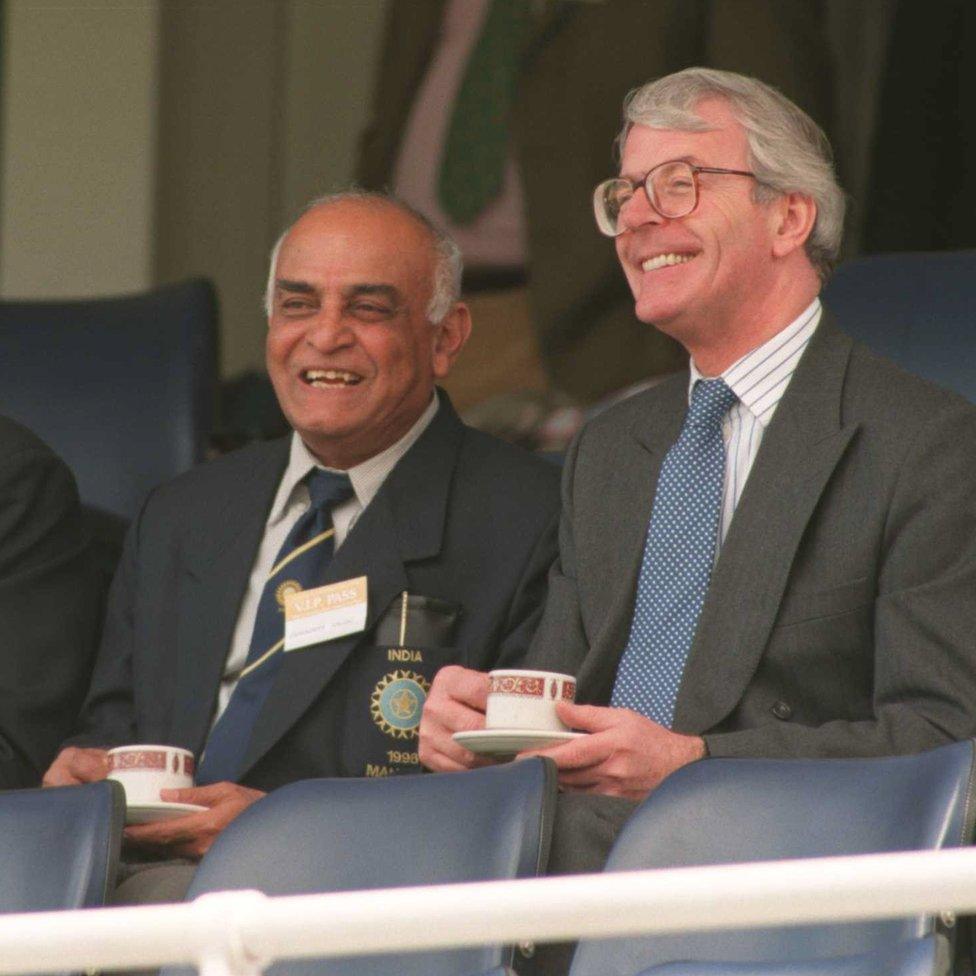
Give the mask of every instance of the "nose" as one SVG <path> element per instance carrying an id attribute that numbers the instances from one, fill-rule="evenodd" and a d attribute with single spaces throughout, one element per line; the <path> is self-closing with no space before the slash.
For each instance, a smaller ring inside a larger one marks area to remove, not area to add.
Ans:
<path id="1" fill-rule="evenodd" d="M 652 223 L 660 223 L 665 219 L 652 207 L 643 187 L 638 187 L 631 197 L 621 208 L 618 223 L 622 232 L 635 229 L 645 224 Z"/>
<path id="2" fill-rule="evenodd" d="M 324 305 L 310 323 L 305 333 L 305 342 L 321 353 L 330 353 L 350 346 L 355 343 L 355 334 L 351 324 L 344 315 L 341 308 Z"/>

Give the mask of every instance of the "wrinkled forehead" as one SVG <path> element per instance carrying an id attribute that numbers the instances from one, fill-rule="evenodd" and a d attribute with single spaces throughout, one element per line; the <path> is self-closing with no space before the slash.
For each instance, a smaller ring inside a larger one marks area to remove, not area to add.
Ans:
<path id="1" fill-rule="evenodd" d="M 431 289 L 434 254 L 429 234 L 414 220 L 394 206 L 374 201 L 342 201 L 315 208 L 302 216 L 286 235 L 279 253 L 275 273 L 275 277 L 303 280 L 322 285 L 334 284 L 338 286 L 355 280 L 385 281 L 404 291 L 423 291 Z"/>

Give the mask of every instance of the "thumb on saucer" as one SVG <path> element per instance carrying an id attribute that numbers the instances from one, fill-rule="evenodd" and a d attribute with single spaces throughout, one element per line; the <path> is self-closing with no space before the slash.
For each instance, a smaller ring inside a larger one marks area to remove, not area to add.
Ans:
<path id="1" fill-rule="evenodd" d="M 614 714 L 614 710 L 606 707 L 589 705 L 582 705 L 566 702 L 558 702 L 556 708 L 557 714 L 561 721 L 572 729 L 587 732 L 599 732 L 611 727 L 616 724 L 617 718 Z"/>
<path id="2" fill-rule="evenodd" d="M 183 797 L 187 791 L 183 789 L 169 788 L 165 788 L 160 791 L 160 799 L 164 802 L 190 802 Z"/>

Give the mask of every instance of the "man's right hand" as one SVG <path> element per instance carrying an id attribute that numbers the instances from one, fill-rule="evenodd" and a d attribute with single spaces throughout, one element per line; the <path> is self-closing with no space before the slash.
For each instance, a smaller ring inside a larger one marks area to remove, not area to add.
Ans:
<path id="1" fill-rule="evenodd" d="M 41 786 L 48 787 L 76 785 L 105 779 L 109 771 L 107 751 L 102 749 L 68 747 L 61 751 L 44 775 Z"/>
<path id="2" fill-rule="evenodd" d="M 454 742 L 451 737 L 454 732 L 480 729 L 484 727 L 488 688 L 488 674 L 454 665 L 449 665 L 439 670 L 435 676 L 423 710 L 419 731 L 419 757 L 422 764 L 433 771 L 458 771 L 491 764 L 489 760 L 480 757 Z"/>

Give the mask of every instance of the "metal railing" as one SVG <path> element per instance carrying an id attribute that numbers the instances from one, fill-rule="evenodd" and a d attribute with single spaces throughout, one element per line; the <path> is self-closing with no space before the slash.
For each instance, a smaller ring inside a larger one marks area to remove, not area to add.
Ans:
<path id="1" fill-rule="evenodd" d="M 186 904 L 0 916 L 0 974 L 34 974 L 65 970 L 143 968 L 173 964 L 196 965 L 204 976 L 256 976 L 275 960 L 445 949 L 499 943 L 563 941 L 578 938 L 856 921 L 927 914 L 976 913 L 976 852 L 975 848 L 772 862 L 268 898 L 255 891 L 213 893 Z"/>

